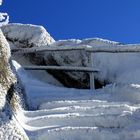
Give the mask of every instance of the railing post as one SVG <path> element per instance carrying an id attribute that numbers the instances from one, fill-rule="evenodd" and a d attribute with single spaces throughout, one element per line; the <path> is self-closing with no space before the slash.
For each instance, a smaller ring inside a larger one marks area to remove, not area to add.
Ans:
<path id="1" fill-rule="evenodd" d="M 90 89 L 93 89 L 91 90 L 95 89 L 94 76 L 94 72 L 91 72 L 90 75 Z M 90 62 L 90 68 L 91 66 L 94 70 L 93 65 L 93 53 L 91 51 L 90 56 L 89 62 L 90 60 L 89 64 Z"/>

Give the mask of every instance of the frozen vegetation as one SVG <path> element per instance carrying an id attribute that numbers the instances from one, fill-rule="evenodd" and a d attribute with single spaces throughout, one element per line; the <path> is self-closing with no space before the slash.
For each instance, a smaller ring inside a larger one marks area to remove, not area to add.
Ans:
<path id="1" fill-rule="evenodd" d="M 12 68 L 15 74 L 17 75 L 10 79 L 15 86 L 16 91 L 13 97 L 7 95 L 10 87 L 4 86 L 8 82 L 4 82 L 5 84 L 0 84 L 0 93 L 1 91 L 0 100 L 0 107 L 5 109 L 0 112 L 1 127 L 0 135 L 1 139 L 13 140 L 16 139 L 45 140 L 126 140 L 140 140 L 140 60 L 140 53 L 94 53 L 93 58 L 95 68 L 99 69 L 99 72 L 95 74 L 95 82 L 97 81 L 102 87 L 95 90 L 88 89 L 89 85 L 89 77 L 88 73 L 64 72 L 42 71 L 44 70 L 36 71 L 28 71 L 23 68 L 24 65 L 32 65 L 32 66 L 48 64 L 52 65 L 75 66 L 89 66 L 89 54 L 84 51 L 78 50 L 80 51 L 60 52 L 42 52 L 35 54 L 19 54 L 13 53 L 11 58 L 10 65 L 7 60 L 4 65 L 0 63 L 1 70 L 5 66 L 4 72 Z M 34 25 L 13 24 L 9 24 L 1 27 L 3 33 L 0 34 L 0 43 L 2 40 L 5 45 L 5 52 L 8 54 L 6 60 L 10 59 L 10 50 L 6 49 L 9 45 L 10 49 L 17 48 L 23 48 L 60 47 L 78 47 L 86 44 L 92 48 L 108 48 L 112 49 L 119 48 L 132 48 L 139 49 L 139 44 L 134 44 L 124 45 L 120 43 L 97 38 L 78 40 L 75 39 L 55 41 L 43 27 Z M 9 80 L 4 77 L 10 77 L 13 73 L 11 71 L 4 76 L 0 74 L 4 80 Z M 8 96 L 11 100 L 6 107 L 5 105 Z M 5 57 L 0 52 L 0 60 Z M 76 88 L 67 88 L 71 86 Z M 25 104 L 25 107 L 20 104 Z M 17 76 L 18 83 L 16 81 Z M 7 90 L 3 89 L 7 87 Z M 76 89 L 81 87 L 81 89 Z"/>

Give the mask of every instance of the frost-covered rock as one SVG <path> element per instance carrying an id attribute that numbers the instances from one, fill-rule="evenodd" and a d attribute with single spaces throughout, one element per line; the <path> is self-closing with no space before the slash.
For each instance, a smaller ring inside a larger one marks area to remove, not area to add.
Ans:
<path id="1" fill-rule="evenodd" d="M 0 13 L 0 26 L 5 25 L 9 23 L 9 15 L 6 13 Z M 1 0 L 0 0 L 0 4 L 1 6 L 3 1 Z"/>
<path id="2" fill-rule="evenodd" d="M 28 139 L 25 134 L 21 127 L 17 121 L 14 114 L 16 114 L 16 112 L 18 109 L 20 105 L 18 104 L 19 102 L 18 88 L 17 84 L 17 80 L 13 72 L 13 68 L 11 64 L 10 55 L 10 49 L 9 45 L 4 36 L 1 30 L 0 31 L 0 139 L 3 140 L 9 139 L 14 140 L 14 139 L 21 140 L 26 140 Z"/>
<path id="3" fill-rule="evenodd" d="M 35 25 L 25 24 L 10 24 L 6 25 L 1 27 L 1 28 L 8 41 L 13 42 L 16 47 L 23 48 L 21 47 L 26 48 L 30 47 L 39 46 L 37 47 L 47 45 L 53 42 L 54 42 L 54 40 L 50 35 L 45 29 L 44 27 Z"/>

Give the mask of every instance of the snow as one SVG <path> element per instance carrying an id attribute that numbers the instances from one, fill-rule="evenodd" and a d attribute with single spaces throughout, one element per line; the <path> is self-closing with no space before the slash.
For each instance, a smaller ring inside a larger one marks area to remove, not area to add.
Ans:
<path id="1" fill-rule="evenodd" d="M 0 0 L 0 5 L 2 5 L 2 0 Z"/>
<path id="2" fill-rule="evenodd" d="M 19 113 L 17 115 L 18 120 L 22 126 L 28 136 L 32 140 L 65 140 L 63 139 L 69 140 L 73 139 L 80 140 L 90 140 L 95 139 L 102 140 L 107 139 L 111 140 L 113 139 L 118 140 L 123 139 L 125 140 L 140 139 L 139 119 L 140 113 L 140 98 L 139 69 L 139 63 L 138 59 L 140 54 L 110 54 L 103 53 L 99 54 L 94 54 L 94 63 L 96 67 L 100 69 L 100 75 L 95 75 L 99 78 L 101 78 L 104 80 L 108 79 L 113 83 L 106 86 L 101 89 L 95 90 L 87 90 L 68 88 L 58 86 L 51 76 L 46 78 L 47 73 L 41 72 L 36 71 L 34 75 L 32 72 L 34 71 L 26 71 L 22 68 L 21 64 L 31 65 L 31 63 L 24 57 L 14 56 L 14 60 L 16 60 L 18 60 L 19 64 L 15 61 L 13 63 L 25 89 L 27 100 L 29 107 L 29 111 L 19 110 Z M 42 80 L 42 74 L 47 80 Z M 51 85 L 48 81 L 53 81 Z"/>
<path id="3" fill-rule="evenodd" d="M 12 23 L 14 24 L 9 24 L 1 27 L 2 30 L 7 39 L 9 39 L 10 42 L 14 42 L 16 47 L 23 46 L 21 47 L 26 47 L 39 46 L 46 45 L 51 43 L 55 41 L 54 40 L 50 35 L 45 29 L 44 27 L 35 25 L 27 24 L 19 24 L 15 23 L 17 24 Z"/>
<path id="4" fill-rule="evenodd" d="M 139 67 L 140 69 L 140 53 L 123 53 L 119 54 L 103 53 L 94 53 L 93 57 L 95 69 L 96 67 L 101 71 L 94 76 L 101 81 L 105 81 L 109 84 L 102 88 L 97 90 L 81 89 L 67 88 L 62 86 L 54 77 L 43 71 L 27 71 L 23 69 L 22 65 L 34 65 L 22 55 L 17 54 L 12 56 L 13 60 L 12 62 L 21 81 L 25 91 L 29 110 L 26 110 L 19 108 L 15 118 L 17 123 L 24 129 L 30 140 L 106 140 L 140 140 L 140 74 Z M 10 24 L 1 28 L 9 41 L 12 48 L 21 47 L 25 47 L 28 43 L 28 47 L 32 44 L 40 47 L 50 43 L 50 47 L 72 46 L 89 45 L 91 48 L 96 47 L 100 48 L 103 47 L 113 49 L 117 47 L 133 47 L 137 49 L 139 45 L 123 45 L 120 43 L 97 38 L 80 40 L 63 40 L 54 42 L 54 39 L 48 43 L 45 36 L 49 36 L 43 28 L 39 26 L 15 24 Z M 79 53 L 73 51 L 72 53 L 65 53 L 65 54 L 58 52 L 53 54 L 57 61 L 63 64 L 63 59 L 61 54 L 68 56 L 72 60 L 74 65 L 78 66 L 81 62 L 79 59 Z M 88 54 L 82 52 L 87 66 L 88 64 Z M 0 105 L 1 106 L 5 105 L 5 96 L 0 97 L 2 101 Z M 11 129 L 6 131 L 8 133 L 15 131 L 15 130 L 10 122 Z M 5 115 L 1 114 L 1 119 L 6 119 Z M 1 130 L 5 129 L 6 125 L 2 125 Z M 50 36 L 48 40 L 51 40 Z"/>
<path id="5" fill-rule="evenodd" d="M 17 117 L 21 123 L 25 131 L 31 140 L 56 140 L 54 139 L 62 140 L 64 139 L 71 140 L 69 139 L 86 140 L 84 139 L 91 140 L 94 138 L 100 140 L 108 139 L 111 140 L 113 139 L 118 140 L 122 139 L 126 140 L 133 139 L 140 139 L 139 130 L 139 125 L 138 127 L 140 112 L 140 103 L 139 105 L 140 98 L 139 89 L 140 91 L 140 86 L 133 84 L 112 84 L 107 86 L 102 89 L 91 91 L 93 90 L 84 90 L 70 89 L 62 87 L 59 87 L 44 83 L 35 77 L 36 76 L 32 77 L 30 73 L 26 71 L 18 64 L 14 61 L 13 63 L 17 70 L 18 74 L 21 78 L 23 83 L 26 90 L 26 94 L 28 99 L 29 107 L 34 110 L 27 111 L 21 110 Z"/>
<path id="6" fill-rule="evenodd" d="M 9 15 L 6 13 L 0 13 L 0 26 L 1 26 L 5 25 L 9 23 Z M 0 1 L 0 5 L 2 5 L 3 1 L 1 0 Z"/>
<path id="7" fill-rule="evenodd" d="M 7 25 L 9 22 L 9 15 L 6 13 L 0 13 L 0 26 Z"/>

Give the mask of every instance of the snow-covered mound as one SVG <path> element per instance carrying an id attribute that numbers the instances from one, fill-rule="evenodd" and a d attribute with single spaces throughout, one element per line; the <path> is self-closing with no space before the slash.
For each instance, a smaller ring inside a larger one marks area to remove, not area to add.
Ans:
<path id="1" fill-rule="evenodd" d="M 15 44 L 17 48 L 18 47 L 21 47 L 19 48 L 25 47 L 25 48 L 36 46 L 42 46 L 47 45 L 53 42 L 54 42 L 54 40 L 50 35 L 45 29 L 44 27 L 35 25 L 25 24 L 9 24 L 7 25 L 1 27 L 1 28 L 8 41 L 9 41 Z"/>

